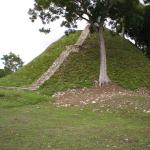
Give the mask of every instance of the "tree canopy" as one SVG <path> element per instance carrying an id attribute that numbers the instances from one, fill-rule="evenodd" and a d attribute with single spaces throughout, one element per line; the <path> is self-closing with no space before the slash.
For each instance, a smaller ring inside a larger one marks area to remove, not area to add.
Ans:
<path id="1" fill-rule="evenodd" d="M 60 18 L 60 17 L 64 17 L 65 18 L 61 25 L 69 28 L 73 28 L 77 27 L 77 20 L 85 20 L 92 25 L 94 25 L 94 23 L 97 23 L 99 17 L 101 17 L 101 21 L 105 21 L 107 17 L 118 20 L 123 17 L 129 17 L 132 13 L 133 9 L 139 4 L 139 0 L 104 0 L 62 0 L 35 0 L 34 8 L 29 10 L 29 14 L 31 15 L 30 19 L 33 21 L 39 18 L 42 20 L 43 24 L 48 24 L 53 21 Z"/>
<path id="2" fill-rule="evenodd" d="M 2 55 L 4 56 L 0 59 L 2 60 L 4 65 L 4 69 L 7 73 L 10 72 L 10 73 L 13 72 L 17 71 L 17 70 L 23 66 L 23 62 L 20 57 L 11 52 L 7 55 Z"/>
<path id="3" fill-rule="evenodd" d="M 129 17 L 126 23 L 126 34 L 130 37 L 135 40 L 137 46 L 142 49 L 145 54 L 150 58 L 150 5 L 145 5 L 147 6 L 140 5 L 142 6 L 138 7 L 137 11 L 135 11 L 134 17 L 130 18 Z"/>
<path id="4" fill-rule="evenodd" d="M 0 78 L 1 78 L 7 75 L 6 71 L 4 69 L 0 69 Z"/>
<path id="5" fill-rule="evenodd" d="M 146 4 L 150 3 L 150 0 L 144 0 L 145 5 Z"/>
<path id="6" fill-rule="evenodd" d="M 139 37 L 139 30 L 144 26 L 140 23 L 142 22 L 143 24 L 143 13 L 141 13 L 140 6 L 141 6 L 139 0 L 35 0 L 34 8 L 29 10 L 30 19 L 34 22 L 38 17 L 42 20 L 43 24 L 49 24 L 49 23 L 54 21 L 59 18 L 63 16 L 64 20 L 61 25 L 70 28 L 76 28 L 77 26 L 77 21 L 80 20 L 85 20 L 89 23 L 91 27 L 96 29 L 98 34 L 99 40 L 100 52 L 101 56 L 100 61 L 100 72 L 99 81 L 100 85 L 104 83 L 108 83 L 110 81 L 108 76 L 107 75 L 106 50 L 105 52 L 105 41 L 103 35 L 103 27 L 106 19 L 109 18 L 113 20 L 114 20 L 114 28 L 117 29 L 119 25 L 119 27 L 123 28 L 126 33 L 134 39 L 138 41 Z M 45 31 L 48 32 L 51 30 L 42 28 L 41 31 Z M 116 30 L 120 32 L 122 31 L 120 30 Z M 146 22 L 146 21 L 144 23 L 148 24 Z M 149 1 L 144 1 L 147 2 Z"/>

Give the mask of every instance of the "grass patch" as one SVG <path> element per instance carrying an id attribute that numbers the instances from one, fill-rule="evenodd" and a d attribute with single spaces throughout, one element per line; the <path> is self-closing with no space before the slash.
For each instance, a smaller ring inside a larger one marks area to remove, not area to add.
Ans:
<path id="1" fill-rule="evenodd" d="M 105 32 L 105 36 L 107 52 L 108 66 L 108 73 L 112 81 L 127 89 L 131 89 L 133 90 L 141 87 L 145 87 L 150 88 L 150 60 L 145 57 L 139 49 L 138 49 L 132 44 L 128 40 L 123 39 L 119 36 L 112 36 L 109 32 Z M 44 84 L 40 89 L 41 92 L 50 95 L 55 92 L 62 91 L 66 90 L 70 88 L 75 88 L 90 87 L 94 84 L 94 80 L 98 80 L 99 72 L 99 54 L 97 40 L 95 33 L 88 38 L 83 47 L 79 53 L 72 53 L 70 57 L 66 60 L 59 70 L 55 73 L 53 77 Z"/>
<path id="2" fill-rule="evenodd" d="M 49 100 L 48 96 L 44 96 L 37 93 L 29 92 L 22 91 L 8 90 L 0 90 L 0 108 L 6 108 L 17 107 L 27 105 L 34 105 L 40 102 L 46 101 Z"/>
<path id="3" fill-rule="evenodd" d="M 140 50 L 136 48 L 133 44 L 117 35 L 115 36 L 111 35 L 109 31 L 105 31 L 105 37 L 107 53 L 108 69 L 108 73 L 111 80 L 124 88 L 133 90 L 141 87 L 145 87 L 150 89 L 150 60 L 144 56 Z M 65 90 L 73 88 L 78 88 L 89 87 L 93 86 L 94 80 L 98 80 L 99 72 L 99 49 L 96 35 L 92 33 L 86 41 L 83 47 L 79 53 L 72 53 L 69 58 L 65 61 L 59 70 L 42 86 L 41 86 L 39 91 L 45 94 L 50 95 L 56 92 Z M 0 85 L 7 86 L 23 86 L 31 84 L 35 80 L 44 72 L 48 69 L 48 68 L 64 49 L 66 45 L 74 44 L 81 33 L 79 32 L 64 37 L 52 45 L 44 52 L 30 63 L 17 72 L 5 78 L 0 78 Z"/>
<path id="4" fill-rule="evenodd" d="M 150 135 L 148 134 L 150 131 L 150 116 L 148 112 L 150 107 L 148 99 L 143 97 L 115 97 L 102 107 L 99 105 L 91 105 L 84 107 L 57 108 L 52 103 L 48 102 L 50 96 L 43 96 L 42 94 L 52 95 L 54 92 L 61 91 L 71 88 L 89 87 L 93 85 L 93 81 L 98 79 L 99 71 L 99 54 L 97 40 L 95 35 L 91 35 L 86 42 L 83 49 L 78 53 L 73 53 L 65 62 L 53 77 L 44 84 L 39 90 L 40 93 L 36 92 L 19 91 L 11 90 L 0 90 L 0 150 L 65 150 L 104 150 L 108 149 L 112 150 L 117 149 L 126 150 L 130 149 L 135 150 L 146 150 L 150 148 Z M 142 53 L 129 42 L 120 38 L 118 35 L 113 37 L 106 31 L 105 36 L 107 49 L 108 65 L 108 70 L 111 80 L 126 88 L 133 89 L 144 87 L 150 88 L 150 64 L 148 59 L 144 57 Z M 45 52 L 19 71 L 14 74 L 0 80 L 0 85 L 9 86 L 22 86 L 30 84 L 41 75 L 58 56 L 66 45 L 73 44 L 76 40 L 80 33 L 76 33 L 68 37 L 65 37 L 48 48 Z M 113 104 L 113 100 L 119 101 L 119 105 Z M 121 104 L 124 107 L 117 107 Z"/>
<path id="5" fill-rule="evenodd" d="M 108 70 L 111 80 L 115 82 L 124 88 L 133 90 L 142 87 L 147 87 L 149 90 L 150 88 L 150 68 L 150 60 L 144 56 L 141 50 L 137 49 L 133 44 L 128 41 L 124 39 L 123 39 L 119 36 L 112 37 L 107 34 L 106 35 L 106 39 L 108 39 L 106 43 L 108 52 L 107 51 L 108 57 Z"/>
<path id="6" fill-rule="evenodd" d="M 80 32 L 75 32 L 77 33 L 73 33 L 68 36 L 65 36 L 56 42 L 51 45 L 40 55 L 31 62 L 25 66 L 15 73 L 7 76 L 8 77 L 2 78 L 0 78 L 0 86 L 23 86 L 31 84 L 31 83 L 37 79 L 44 73 L 60 54 L 65 48 L 67 45 L 71 45 L 75 43 L 77 40 L 80 34 Z"/>
<path id="7" fill-rule="evenodd" d="M 47 102 L 36 105 L 28 106 L 7 109 L 0 109 L 0 150 L 11 150 L 15 149 L 24 150 L 30 149 L 35 150 L 42 150 L 40 149 L 49 150 L 96 150 L 100 149 L 103 150 L 108 149 L 112 150 L 117 149 L 125 150 L 129 149 L 138 150 L 144 149 L 143 150 L 149 149 L 150 137 L 149 133 L 150 131 L 150 118 L 149 114 L 136 112 L 132 113 L 127 112 L 123 113 L 119 111 L 115 112 L 97 111 L 93 112 L 94 105 L 82 108 L 77 107 L 63 108 L 56 108 L 51 104 Z"/>
<path id="8" fill-rule="evenodd" d="M 150 100 L 149 102 L 150 97 L 146 96 L 120 96 L 116 95 L 118 96 L 114 96 L 111 98 L 106 100 L 100 101 L 95 104 L 88 104 L 90 109 L 94 108 L 93 111 L 102 112 L 115 112 L 113 113 L 119 112 L 120 114 L 127 115 L 131 115 L 135 113 L 138 114 L 139 112 L 139 114 L 143 112 L 148 113 L 150 110 Z"/>

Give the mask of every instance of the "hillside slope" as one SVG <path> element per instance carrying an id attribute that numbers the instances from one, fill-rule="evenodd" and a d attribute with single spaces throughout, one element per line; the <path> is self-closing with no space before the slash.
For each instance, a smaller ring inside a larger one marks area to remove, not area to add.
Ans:
<path id="1" fill-rule="evenodd" d="M 133 44 L 117 35 L 115 36 L 111 35 L 110 32 L 106 31 L 105 36 L 107 52 L 108 64 L 108 73 L 112 81 L 125 88 L 130 89 L 136 89 L 141 87 L 145 87 L 150 88 L 150 61 L 143 55 L 141 51 L 136 48 Z M 79 53 L 72 53 L 68 59 L 64 63 L 58 71 L 39 89 L 42 93 L 50 95 L 58 91 L 62 91 L 71 88 L 75 88 L 90 87 L 94 85 L 94 81 L 98 80 L 99 70 L 99 53 L 96 35 L 92 34 L 86 41 L 84 45 L 81 49 Z M 65 46 L 70 45 L 75 43 L 80 34 L 78 31 L 77 33 L 66 36 L 61 39 L 48 48 L 48 49 L 30 63 L 17 72 L 12 75 L 5 77 L 7 78 L 0 79 L 0 86 L 22 86 L 29 85 L 45 72 L 48 68 L 53 62 L 60 54 L 64 50 Z"/>
<path id="2" fill-rule="evenodd" d="M 16 87 L 29 85 L 31 84 L 41 76 L 52 64 L 55 60 L 65 48 L 66 46 L 74 44 L 77 40 L 80 34 L 80 32 L 75 32 L 77 33 L 73 33 L 68 36 L 65 36 L 63 37 L 59 40 L 51 45 L 40 55 L 31 62 L 25 66 L 15 73 L 7 76 L 8 77 L 2 78 L 0 78 L 0 86 L 18 86 Z"/>
<path id="3" fill-rule="evenodd" d="M 106 31 L 105 34 L 107 52 L 108 64 L 108 73 L 112 81 L 125 88 L 130 89 L 136 89 L 141 87 L 145 87 L 150 88 L 150 61 L 132 44 L 128 41 L 116 35 L 116 36 L 111 35 L 110 33 Z M 94 85 L 94 80 L 98 80 L 99 70 L 99 53 L 96 35 L 94 34 L 88 38 L 80 52 L 72 54 L 68 59 L 50 80 L 47 81 L 40 89 L 43 93 L 51 95 L 54 92 L 66 90 L 70 88 L 75 88 L 90 87 Z"/>

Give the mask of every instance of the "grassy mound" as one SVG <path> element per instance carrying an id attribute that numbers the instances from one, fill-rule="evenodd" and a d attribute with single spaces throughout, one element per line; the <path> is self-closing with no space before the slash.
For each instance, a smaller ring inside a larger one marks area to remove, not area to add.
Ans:
<path id="1" fill-rule="evenodd" d="M 92 104 L 82 107 L 56 107 L 50 101 L 51 97 L 40 94 L 43 93 L 51 95 L 55 92 L 64 90 L 71 88 L 89 87 L 93 85 L 93 81 L 98 79 L 99 71 L 99 54 L 97 40 L 95 35 L 91 35 L 86 42 L 83 49 L 78 53 L 73 53 L 65 62 L 52 78 L 45 83 L 39 90 L 42 93 L 36 92 L 32 92 L 9 90 L 0 90 L 0 150 L 17 150 L 15 149 L 24 150 L 30 149 L 35 150 L 59 150 L 97 150 L 99 149 L 104 150 L 108 149 L 112 150 L 117 149 L 126 150 L 130 149 L 141 150 L 145 150 L 150 148 L 150 134 L 148 134 L 150 130 L 149 97 L 137 96 L 116 96 L 109 100 L 104 105 L 100 104 Z M 141 87 L 145 87 L 150 88 L 150 63 L 148 59 L 144 57 L 142 53 L 129 42 L 117 36 L 112 36 L 106 31 L 105 36 L 107 49 L 108 65 L 108 70 L 111 80 L 126 88 L 133 89 Z M 58 56 L 65 46 L 74 43 L 79 35 L 79 33 L 76 33 L 62 39 L 51 46 L 41 55 L 34 60 L 29 64 L 16 73 L 0 80 L 0 85 L 13 86 L 21 86 L 30 84 L 41 75 Z"/>
<path id="2" fill-rule="evenodd" d="M 0 78 L 0 86 L 23 86 L 31 84 L 34 80 L 38 79 L 49 67 L 55 60 L 65 48 L 67 45 L 71 45 L 75 43 L 77 40 L 80 34 L 80 32 L 78 32 L 70 34 L 70 36 L 65 36 L 58 41 L 54 43 L 46 49 L 46 51 L 41 54 L 41 55 L 36 58 L 30 63 L 25 66 L 21 69 L 15 73 L 8 76 L 4 78 Z"/>
<path id="3" fill-rule="evenodd" d="M 115 36 L 106 31 L 105 34 L 106 47 L 107 49 L 108 73 L 111 80 L 121 86 L 128 89 L 136 89 L 141 87 L 145 87 L 150 88 L 150 60 L 145 57 L 140 50 L 136 48 L 133 44 L 117 35 Z M 72 53 L 68 59 L 64 63 L 59 70 L 55 73 L 53 77 L 44 84 L 40 89 L 42 93 L 50 95 L 58 91 L 62 91 L 71 88 L 75 88 L 90 87 L 94 84 L 94 80 L 98 80 L 99 70 L 99 49 L 96 35 L 92 34 L 86 41 L 83 47 L 79 53 Z M 0 79 L 0 86 L 23 86 L 31 84 L 35 80 L 39 78 L 48 68 L 64 49 L 66 45 L 74 44 L 79 36 L 79 32 L 64 37 L 57 42 L 52 45 L 44 52 L 30 63 L 17 72 L 4 78 Z"/>
<path id="4" fill-rule="evenodd" d="M 112 81 L 125 88 L 130 89 L 136 89 L 141 87 L 145 87 L 150 88 L 150 61 L 143 55 L 141 51 L 128 41 L 116 35 L 116 36 L 111 35 L 109 32 L 105 32 L 105 36 L 107 52 L 108 66 L 108 73 Z M 79 53 L 73 53 L 57 72 L 55 73 L 53 77 L 44 84 L 40 89 L 43 93 L 51 95 L 53 93 L 58 91 L 62 91 L 71 88 L 76 88 L 89 87 L 94 84 L 94 80 L 98 80 L 99 70 L 99 53 L 96 35 L 92 34 L 87 40 L 83 47 Z"/>

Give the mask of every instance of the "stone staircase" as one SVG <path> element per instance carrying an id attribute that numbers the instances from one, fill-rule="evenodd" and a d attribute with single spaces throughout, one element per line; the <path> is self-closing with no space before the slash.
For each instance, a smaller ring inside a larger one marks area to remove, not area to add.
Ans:
<path id="1" fill-rule="evenodd" d="M 67 58 L 70 54 L 70 53 L 74 52 L 78 52 L 87 38 L 90 32 L 89 29 L 89 25 L 87 25 L 85 29 L 82 32 L 79 38 L 75 44 L 73 45 L 67 46 L 66 48 L 54 62 L 49 68 L 39 79 L 32 83 L 32 85 L 27 89 L 32 90 L 36 90 L 49 79 L 50 79 L 63 63 Z"/>

